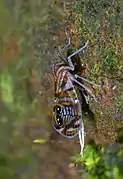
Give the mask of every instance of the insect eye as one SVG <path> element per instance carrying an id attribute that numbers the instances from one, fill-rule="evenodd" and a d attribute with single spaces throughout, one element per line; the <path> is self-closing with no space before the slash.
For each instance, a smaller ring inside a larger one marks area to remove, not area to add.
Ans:
<path id="1" fill-rule="evenodd" d="M 56 118 L 58 125 L 61 126 L 63 125 L 63 119 L 59 116 L 57 114 Z"/>
<path id="2" fill-rule="evenodd" d="M 55 106 L 53 110 L 55 112 L 58 114 L 62 113 L 61 112 L 61 106 Z"/>

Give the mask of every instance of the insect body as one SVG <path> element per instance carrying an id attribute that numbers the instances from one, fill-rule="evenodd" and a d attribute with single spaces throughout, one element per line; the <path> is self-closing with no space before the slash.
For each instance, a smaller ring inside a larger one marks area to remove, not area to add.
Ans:
<path id="1" fill-rule="evenodd" d="M 56 130 L 61 134 L 66 137 L 71 138 L 77 135 L 81 127 L 82 123 L 82 114 L 81 107 L 76 91 L 76 87 L 74 86 L 72 81 L 70 77 L 72 76 L 70 72 L 66 69 L 68 67 L 62 66 L 60 67 L 59 67 L 55 75 L 55 98 L 53 112 L 53 125 Z"/>
<path id="2" fill-rule="evenodd" d="M 71 59 L 72 57 L 76 55 L 87 46 L 88 42 L 89 41 L 87 41 L 84 47 L 81 48 L 75 52 L 68 56 L 68 60 L 66 62 L 62 63 L 55 63 L 53 69 L 54 73 L 55 85 L 55 96 L 53 110 L 52 119 L 53 126 L 55 129 L 57 131 L 62 135 L 68 138 L 72 138 L 79 134 L 80 143 L 81 147 L 81 154 L 83 153 L 84 143 L 84 127 L 82 117 L 82 104 L 78 94 L 78 89 L 82 89 L 81 90 L 83 96 L 87 103 L 88 102 L 88 98 L 86 94 L 87 92 L 91 96 L 96 100 L 95 96 L 94 95 L 90 89 L 85 86 L 82 82 L 83 81 L 87 82 L 94 85 L 96 85 L 86 79 L 80 76 L 73 72 L 76 72 L 75 67 Z M 69 45 L 70 45 L 70 39 L 69 37 L 69 42 L 68 44 L 63 50 Z M 58 57 L 63 60 L 59 55 Z"/>

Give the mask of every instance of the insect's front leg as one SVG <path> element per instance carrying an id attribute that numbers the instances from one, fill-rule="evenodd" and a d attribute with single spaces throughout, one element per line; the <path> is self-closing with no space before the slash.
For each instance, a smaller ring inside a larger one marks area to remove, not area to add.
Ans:
<path id="1" fill-rule="evenodd" d="M 74 71 L 74 66 L 72 62 L 71 57 L 72 57 L 77 54 L 85 48 L 86 48 L 87 45 L 89 41 L 87 41 L 85 45 L 78 50 L 73 53 L 69 56 L 68 57 L 69 70 Z"/>
<path id="2" fill-rule="evenodd" d="M 60 67 L 64 65 L 64 63 L 62 62 L 56 62 L 52 64 L 52 69 L 54 78 L 55 80 L 58 75 L 57 72 L 60 68 Z"/>
<path id="3" fill-rule="evenodd" d="M 71 43 L 71 41 L 70 36 L 69 38 L 66 30 L 66 27 L 65 29 L 65 34 L 68 39 L 68 42 L 66 46 L 60 50 L 58 54 L 57 53 L 56 57 L 59 58 L 66 63 L 66 62 L 60 55 L 63 51 L 69 47 Z"/>

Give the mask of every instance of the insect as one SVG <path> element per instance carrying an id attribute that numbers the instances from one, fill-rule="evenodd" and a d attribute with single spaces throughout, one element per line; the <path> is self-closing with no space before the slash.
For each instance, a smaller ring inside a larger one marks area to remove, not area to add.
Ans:
<path id="1" fill-rule="evenodd" d="M 88 93 L 96 102 L 96 98 L 95 96 L 89 88 L 84 85 L 82 81 L 87 82 L 93 85 L 97 85 L 78 75 L 76 71 L 76 67 L 73 63 L 71 59 L 86 47 L 88 43 L 88 40 L 86 43 L 83 47 L 68 56 L 66 62 L 60 55 L 60 53 L 67 48 L 70 44 L 70 38 L 68 38 L 68 43 L 57 55 L 57 57 L 61 59 L 61 63 L 54 63 L 53 68 L 55 83 L 54 87 L 55 95 L 53 108 L 52 117 L 52 122 L 54 129 L 58 132 L 63 136 L 68 138 L 72 138 L 76 136 L 77 135 L 79 135 L 80 144 L 81 148 L 81 153 L 83 156 L 84 142 L 84 126 L 82 118 L 82 105 L 78 91 L 78 89 L 81 90 L 81 96 L 88 104 Z"/>

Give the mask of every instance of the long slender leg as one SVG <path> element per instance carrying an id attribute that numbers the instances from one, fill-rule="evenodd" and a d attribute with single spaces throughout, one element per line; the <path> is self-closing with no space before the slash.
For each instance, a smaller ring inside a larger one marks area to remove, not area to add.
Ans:
<path id="1" fill-rule="evenodd" d="M 61 59 L 62 61 L 66 61 L 59 55 L 70 45 L 71 41 L 70 36 L 69 38 L 66 31 L 66 27 L 65 29 L 65 33 L 67 38 L 68 38 L 68 42 L 66 46 L 62 49 L 60 51 L 57 55 L 57 57 Z"/>
<path id="2" fill-rule="evenodd" d="M 83 93 L 85 100 L 88 105 L 89 102 L 89 97 Z"/>
<path id="3" fill-rule="evenodd" d="M 71 60 L 71 56 L 72 57 L 77 54 L 85 48 L 86 48 L 87 45 L 89 41 L 87 41 L 85 45 L 78 50 L 76 51 L 68 57 L 68 62 L 70 67 L 73 72 L 74 70 L 74 66 Z"/>
<path id="4" fill-rule="evenodd" d="M 70 79 L 75 82 L 81 87 L 87 91 L 90 95 L 90 97 L 91 95 L 96 102 L 97 102 L 97 100 L 95 96 L 90 89 L 85 86 L 74 78 L 70 75 Z"/>
<path id="5" fill-rule="evenodd" d="M 59 63 L 61 62 L 56 62 L 52 64 L 52 70 L 53 68 L 52 72 L 53 70 L 53 75 L 55 79 L 57 75 L 56 74 L 58 70 L 57 71 L 58 67 L 59 67 L 64 64 L 63 62 Z"/>
<path id="6" fill-rule="evenodd" d="M 75 75 L 76 79 L 77 78 L 83 79 L 82 80 L 87 82 L 93 85 L 94 86 L 99 86 L 99 87 L 101 86 L 90 81 L 89 80 L 82 77 L 78 75 Z"/>

